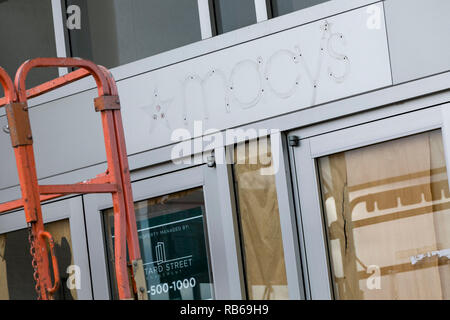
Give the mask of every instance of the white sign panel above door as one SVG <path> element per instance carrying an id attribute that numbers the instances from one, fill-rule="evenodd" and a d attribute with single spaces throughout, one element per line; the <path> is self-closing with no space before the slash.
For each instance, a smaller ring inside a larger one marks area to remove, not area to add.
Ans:
<path id="1" fill-rule="evenodd" d="M 242 125 L 387 86 L 392 84 L 387 41 L 382 4 L 380 3 L 307 24 L 157 70 L 124 80 L 119 82 L 128 150 L 131 154 L 170 144 L 174 129 L 186 128 L 194 136 L 194 121 L 202 121 L 203 130 L 214 129 L 221 130 Z"/>

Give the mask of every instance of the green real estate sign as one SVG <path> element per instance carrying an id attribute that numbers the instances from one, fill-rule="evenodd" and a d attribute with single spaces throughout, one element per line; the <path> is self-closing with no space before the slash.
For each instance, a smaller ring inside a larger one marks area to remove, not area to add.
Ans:
<path id="1" fill-rule="evenodd" d="M 212 284 L 205 238 L 204 215 L 202 206 L 191 209 L 167 214 L 138 222 L 138 231 L 149 295 L 151 300 L 189 300 L 212 299 Z"/>

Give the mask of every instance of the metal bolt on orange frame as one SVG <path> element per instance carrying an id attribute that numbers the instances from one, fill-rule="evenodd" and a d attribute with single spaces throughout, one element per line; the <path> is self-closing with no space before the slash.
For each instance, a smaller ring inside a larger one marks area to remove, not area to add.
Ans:
<path id="1" fill-rule="evenodd" d="M 113 198 L 114 216 L 115 265 L 119 299 L 132 299 L 133 290 L 139 299 L 147 299 L 147 290 L 138 239 L 126 146 L 120 109 L 120 102 L 115 81 L 108 70 L 89 61 L 76 58 L 38 58 L 25 62 L 17 71 L 14 85 L 4 70 L 0 68 L 0 80 L 5 92 L 5 98 L 0 99 L 0 106 L 6 105 L 9 127 L 17 165 L 22 193 L 22 199 L 0 204 L 0 213 L 24 207 L 26 220 L 30 228 L 33 259 L 33 264 L 37 271 L 36 284 L 42 299 L 51 299 L 59 284 L 59 275 L 56 258 L 53 252 L 53 240 L 50 234 L 44 230 L 41 207 L 41 202 L 70 194 L 111 193 Z M 95 110 L 101 113 L 108 169 L 103 173 L 90 180 L 70 185 L 38 185 L 33 146 L 33 140 L 29 118 L 27 100 L 91 75 L 95 79 L 99 96 L 94 100 Z M 78 67 L 78 70 L 28 90 L 25 85 L 27 75 L 32 69 L 42 67 Z M 49 242 L 54 273 L 54 283 L 52 287 L 46 241 Z M 133 289 L 130 289 L 127 258 L 127 244 L 133 281 Z"/>

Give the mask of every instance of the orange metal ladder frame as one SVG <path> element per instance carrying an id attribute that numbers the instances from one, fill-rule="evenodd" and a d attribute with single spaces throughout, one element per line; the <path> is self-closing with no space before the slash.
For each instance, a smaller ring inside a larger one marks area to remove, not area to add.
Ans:
<path id="1" fill-rule="evenodd" d="M 116 276 L 120 300 L 132 298 L 128 277 L 127 254 L 127 243 L 129 256 L 132 263 L 132 271 L 135 290 L 139 299 L 147 299 L 147 291 L 138 239 L 127 155 L 117 87 L 114 79 L 108 70 L 89 61 L 75 58 L 38 58 L 24 62 L 17 72 L 15 80 L 15 88 L 4 70 L 0 72 L 1 83 L 5 90 L 5 98 L 0 99 L 0 106 L 6 105 L 12 143 L 14 148 L 22 193 L 22 199 L 0 204 L 0 212 L 5 212 L 24 207 L 27 222 L 31 227 L 32 233 L 36 238 L 36 242 L 39 277 L 38 283 L 43 300 L 51 297 L 59 282 L 56 260 L 52 258 L 55 274 L 55 285 L 51 286 L 46 240 L 49 240 L 51 252 L 53 242 L 50 235 L 44 229 L 40 202 L 70 194 L 111 193 L 113 198 L 115 235 L 114 240 Z M 95 78 L 98 90 L 98 97 L 94 102 L 96 111 L 101 112 L 107 160 L 108 170 L 93 179 L 72 185 L 38 185 L 30 123 L 28 113 L 27 100 L 91 75 Z M 25 80 L 31 69 L 41 67 L 76 67 L 80 69 L 26 91 Z"/>

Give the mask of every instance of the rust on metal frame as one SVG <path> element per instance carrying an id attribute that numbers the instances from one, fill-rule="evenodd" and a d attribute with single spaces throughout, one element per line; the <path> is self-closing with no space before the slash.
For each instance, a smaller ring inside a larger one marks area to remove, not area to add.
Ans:
<path id="1" fill-rule="evenodd" d="M 6 105 L 6 111 L 10 133 L 11 140 L 13 148 L 20 146 L 31 145 L 33 142 L 31 131 L 31 127 L 28 114 L 28 106 L 24 103 L 19 103 L 15 102 Z"/>
<path id="2" fill-rule="evenodd" d="M 114 95 L 112 96 L 103 96 L 99 97 L 94 100 L 95 111 L 98 112 L 109 110 L 119 110 L 121 109 L 119 96 L 118 95 Z"/>
<path id="3" fill-rule="evenodd" d="M 46 93 L 74 82 L 90 76 L 89 72 L 83 69 L 79 69 L 75 71 L 55 79 L 44 83 L 37 86 L 33 88 L 26 90 L 26 94 L 29 99 L 37 97 Z M 6 105 L 8 100 L 5 96 L 4 98 L 0 98 L 0 106 Z"/>
<path id="4" fill-rule="evenodd" d="M 55 252 L 54 240 L 52 236 L 49 232 L 43 231 L 39 232 L 39 237 L 45 240 L 48 240 L 51 255 L 53 271 L 53 277 L 55 280 L 54 286 L 48 289 L 48 293 L 52 295 L 56 292 L 60 285 L 60 280 L 58 263 L 57 258 Z"/>
<path id="5" fill-rule="evenodd" d="M 120 171 L 122 176 L 122 187 L 125 204 L 126 213 L 126 229 L 128 248 L 128 253 L 133 265 L 142 264 L 135 213 L 131 184 L 129 164 L 127 155 L 122 118 L 121 114 L 119 110 L 114 110 L 112 113 L 114 121 L 115 134 L 117 138 L 118 146 Z M 147 300 L 147 287 L 143 268 L 139 268 L 136 272 L 132 269 L 132 275 L 135 282 L 135 289 L 141 294 L 138 294 L 139 299 Z M 102 66 L 99 66 L 107 76 L 111 89 L 111 94 L 114 96 L 118 96 L 118 91 L 116 83 L 113 76 L 109 70 Z"/>
<path id="6" fill-rule="evenodd" d="M 96 81 L 99 97 L 95 101 L 96 110 L 101 112 L 108 166 L 108 170 L 95 178 L 75 185 L 38 186 L 32 144 L 26 145 L 16 145 L 15 151 L 22 191 L 22 199 L 0 205 L 0 212 L 6 212 L 24 206 L 27 221 L 33 225 L 33 233 L 38 235 L 38 246 L 46 249 L 45 238 L 51 242 L 49 235 L 43 233 L 42 214 L 39 202 L 59 197 L 66 194 L 81 193 L 111 193 L 113 198 L 115 235 L 115 261 L 116 273 L 119 295 L 120 299 L 131 299 L 130 285 L 128 279 L 128 267 L 126 259 L 126 251 L 127 243 L 130 260 L 134 263 L 142 263 L 138 239 L 133 200 L 131 189 L 130 175 L 117 88 L 114 79 L 108 70 L 89 61 L 73 58 L 40 58 L 26 61 L 18 70 L 15 78 L 16 96 L 15 91 L 0 100 L 0 106 L 15 100 L 26 105 L 27 100 L 91 75 Z M 41 67 L 77 67 L 81 69 L 28 90 L 25 86 L 26 77 L 31 69 Z M 41 255 L 39 263 L 40 269 L 44 269 L 44 288 L 40 292 L 51 295 L 57 285 L 50 287 L 48 270 L 49 263 L 45 261 L 46 255 Z M 141 299 L 147 298 L 145 281 L 141 281 L 142 274 L 134 275 L 135 282 L 133 287 L 141 292 L 145 289 L 145 294 L 137 295 Z M 36 213 L 33 217 L 32 211 Z"/>

